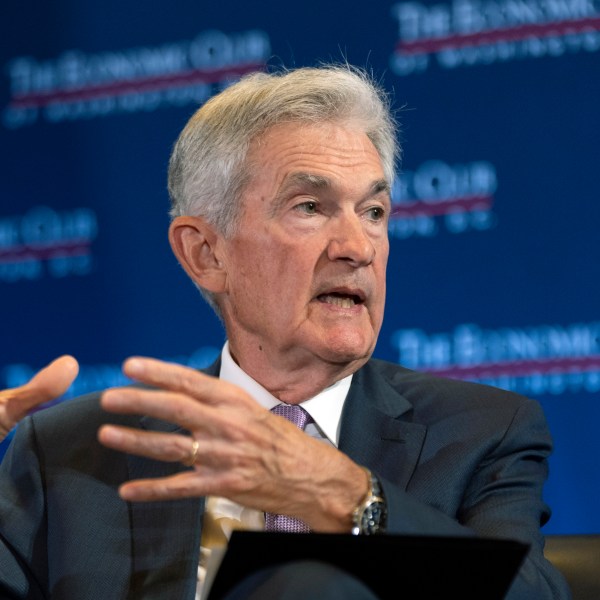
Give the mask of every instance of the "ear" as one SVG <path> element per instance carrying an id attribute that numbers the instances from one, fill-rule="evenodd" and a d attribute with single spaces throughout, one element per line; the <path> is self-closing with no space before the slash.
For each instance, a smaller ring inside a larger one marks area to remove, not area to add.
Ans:
<path id="1" fill-rule="evenodd" d="M 174 219 L 169 228 L 169 241 L 172 249 L 179 262 L 192 280 L 200 286 L 214 293 L 219 293 L 225 290 L 226 272 L 219 257 L 220 236 L 202 217 L 181 216 Z"/>

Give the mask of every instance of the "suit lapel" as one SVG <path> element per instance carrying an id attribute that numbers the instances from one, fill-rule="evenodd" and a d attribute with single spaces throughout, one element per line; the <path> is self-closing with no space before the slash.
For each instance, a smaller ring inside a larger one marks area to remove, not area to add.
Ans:
<path id="1" fill-rule="evenodd" d="M 412 406 L 404 396 L 390 384 L 386 378 L 378 371 L 376 364 L 371 361 L 355 374 L 343 409 L 339 448 L 357 462 L 366 466 L 383 477 L 405 489 L 415 469 L 425 437 L 426 428 L 423 424 L 409 422 Z"/>

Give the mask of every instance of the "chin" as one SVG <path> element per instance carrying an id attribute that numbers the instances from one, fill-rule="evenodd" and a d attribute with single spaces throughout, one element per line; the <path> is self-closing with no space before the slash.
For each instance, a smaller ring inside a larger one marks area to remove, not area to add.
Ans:
<path id="1" fill-rule="evenodd" d="M 351 336 L 347 336 L 329 338 L 324 350 L 323 354 L 328 362 L 341 363 L 349 363 L 359 361 L 366 362 L 373 352 L 375 345 L 371 337 L 367 340 L 362 336 L 355 335 Z"/>

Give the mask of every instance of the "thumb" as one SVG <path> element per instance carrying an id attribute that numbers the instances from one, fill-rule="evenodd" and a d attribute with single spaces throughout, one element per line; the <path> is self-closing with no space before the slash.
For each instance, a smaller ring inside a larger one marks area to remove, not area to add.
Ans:
<path id="1" fill-rule="evenodd" d="M 18 387 L 0 391 L 0 439 L 21 419 L 33 408 L 57 398 L 65 393 L 78 374 L 79 366 L 75 358 L 67 354 L 56 359 L 40 371 L 25 384 Z"/>
<path id="2" fill-rule="evenodd" d="M 22 401 L 27 402 L 27 397 L 30 397 L 33 403 L 29 408 L 38 404 L 52 400 L 64 394 L 77 376 L 79 369 L 79 365 L 75 358 L 69 355 L 65 355 L 56 359 L 42 369 L 24 385 L 20 389 L 20 394 Z"/>

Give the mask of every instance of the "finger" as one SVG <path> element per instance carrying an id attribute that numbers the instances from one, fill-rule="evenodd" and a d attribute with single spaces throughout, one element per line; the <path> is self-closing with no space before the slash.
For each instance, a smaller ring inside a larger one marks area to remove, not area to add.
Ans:
<path id="1" fill-rule="evenodd" d="M 192 454 L 193 440 L 190 436 L 147 431 L 119 426 L 105 425 L 98 430 L 98 438 L 101 443 L 112 449 L 153 459 L 169 462 L 187 462 Z"/>
<path id="2" fill-rule="evenodd" d="M 182 393 L 197 398 L 201 398 L 208 402 L 217 402 L 239 390 L 234 386 L 217 378 L 205 374 L 189 367 L 145 357 L 131 357 L 124 362 L 123 367 L 124 374 L 134 380 L 156 387 Z"/>
<path id="3" fill-rule="evenodd" d="M 207 492 L 196 472 L 192 471 L 186 471 L 169 477 L 152 479 L 138 480 L 128 482 L 120 486 L 119 491 L 121 498 L 127 501 L 141 502 L 150 501 L 170 500 L 204 496 Z"/>
<path id="4" fill-rule="evenodd" d="M 119 414 L 141 414 L 168 421 L 186 429 L 190 429 L 194 426 L 199 424 L 206 419 L 208 408 L 203 406 L 201 402 L 182 395 L 178 393 L 166 392 L 162 390 L 150 390 L 133 387 L 113 388 L 104 392 L 101 397 L 101 405 L 105 410 Z"/>

